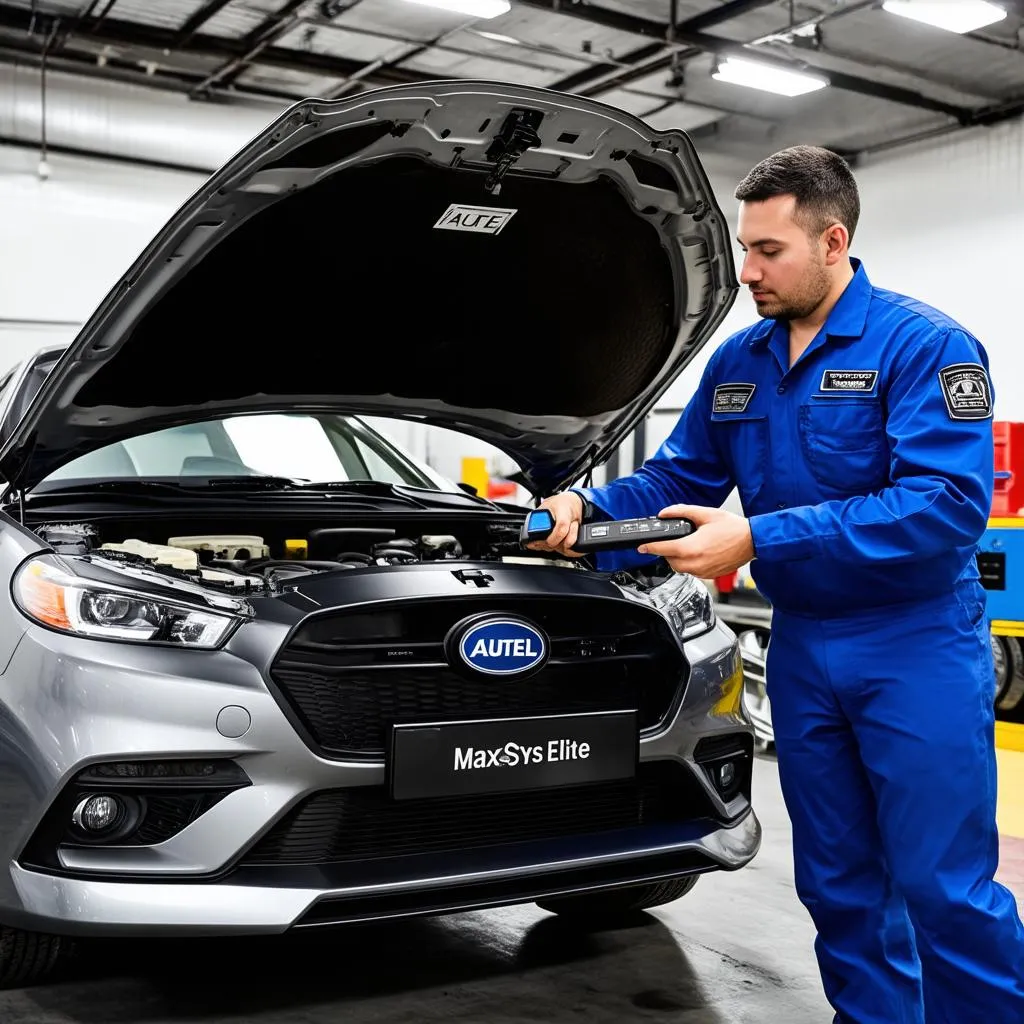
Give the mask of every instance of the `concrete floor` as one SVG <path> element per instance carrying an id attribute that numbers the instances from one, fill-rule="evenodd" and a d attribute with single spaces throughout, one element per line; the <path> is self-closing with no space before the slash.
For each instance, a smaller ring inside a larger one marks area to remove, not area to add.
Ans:
<path id="1" fill-rule="evenodd" d="M 755 766 L 755 804 L 766 833 L 756 861 L 739 873 L 707 875 L 681 901 L 642 916 L 632 925 L 595 934 L 577 931 L 532 905 L 433 919 L 392 922 L 332 933 L 254 940 L 95 943 L 85 950 L 60 980 L 40 987 L 0 993 L 0 1020 L 5 1024 L 228 1024 L 310 1024 L 380 1022 L 574 1022 L 670 1021 L 691 1024 L 757 1024 L 784 1019 L 788 1024 L 825 1024 L 833 1018 L 821 992 L 812 950 L 813 930 L 793 891 L 789 832 L 774 761 L 764 757 Z"/>

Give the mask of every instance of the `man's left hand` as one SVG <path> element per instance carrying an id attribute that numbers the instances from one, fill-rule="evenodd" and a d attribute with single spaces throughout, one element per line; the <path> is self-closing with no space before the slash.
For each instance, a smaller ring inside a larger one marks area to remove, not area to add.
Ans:
<path id="1" fill-rule="evenodd" d="M 702 579 L 711 579 L 731 573 L 755 558 L 749 521 L 743 517 L 719 508 L 682 505 L 673 505 L 662 510 L 658 516 L 665 518 L 685 517 L 693 521 L 698 529 L 688 537 L 667 541 L 648 543 L 638 547 L 639 552 L 664 557 L 675 572 L 691 574 Z"/>

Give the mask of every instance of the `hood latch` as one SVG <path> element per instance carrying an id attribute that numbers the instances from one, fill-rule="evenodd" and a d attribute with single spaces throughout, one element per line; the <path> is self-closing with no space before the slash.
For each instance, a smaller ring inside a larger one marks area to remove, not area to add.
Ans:
<path id="1" fill-rule="evenodd" d="M 540 147 L 541 140 L 537 130 L 545 117 L 542 111 L 528 109 L 513 109 L 506 118 L 501 128 L 486 151 L 486 159 L 496 165 L 485 181 L 485 188 L 494 196 L 500 195 L 502 178 L 527 149 Z"/>

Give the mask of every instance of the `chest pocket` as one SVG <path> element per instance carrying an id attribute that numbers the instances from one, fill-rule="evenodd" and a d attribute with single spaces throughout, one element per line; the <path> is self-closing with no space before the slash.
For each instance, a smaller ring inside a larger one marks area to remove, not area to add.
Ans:
<path id="1" fill-rule="evenodd" d="M 799 410 L 799 428 L 802 453 L 812 475 L 821 485 L 843 493 L 862 492 L 874 489 L 888 482 L 890 456 L 882 408 L 877 398 L 812 398 Z"/>
<path id="2" fill-rule="evenodd" d="M 769 436 L 767 415 L 751 412 L 735 413 L 729 412 L 713 412 L 711 416 L 711 432 L 719 451 L 732 473 L 745 511 L 749 514 L 754 501 L 765 486 L 769 460 Z"/>

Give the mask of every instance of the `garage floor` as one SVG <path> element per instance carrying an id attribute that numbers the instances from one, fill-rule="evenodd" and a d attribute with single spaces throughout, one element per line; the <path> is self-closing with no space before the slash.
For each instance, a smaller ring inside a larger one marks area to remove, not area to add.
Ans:
<path id="1" fill-rule="evenodd" d="M 813 930 L 793 891 L 789 832 L 774 761 L 765 757 L 756 764 L 755 799 L 765 830 L 763 849 L 750 867 L 736 874 L 703 877 L 690 895 L 623 928 L 598 934 L 580 933 L 533 906 L 467 914 L 445 919 L 415 920 L 292 939 L 100 943 L 90 946 L 60 981 L 34 989 L 0 993 L 0 1020 L 7 1024 L 180 1024 L 184 1022 L 298 1024 L 377 1022 L 570 1022 L 674 1021 L 689 1024 L 754 1024 L 783 1019 L 789 1024 L 820 1024 L 832 1018 L 820 988 L 812 952 Z M 1024 897 L 1024 820 L 1024 753 L 1000 752 L 1001 770 L 1014 780 L 999 810 L 1018 897 Z"/>

